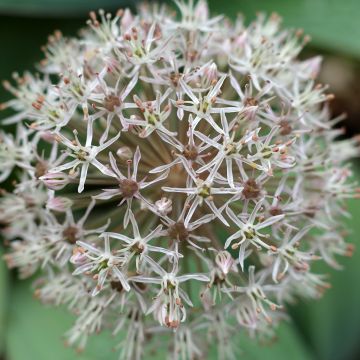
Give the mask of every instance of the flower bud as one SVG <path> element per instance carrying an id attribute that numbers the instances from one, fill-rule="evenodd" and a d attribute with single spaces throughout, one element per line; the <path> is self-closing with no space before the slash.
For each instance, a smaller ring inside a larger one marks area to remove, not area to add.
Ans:
<path id="1" fill-rule="evenodd" d="M 131 149 L 127 146 L 123 146 L 118 149 L 116 153 L 119 158 L 124 161 L 131 160 L 133 157 L 133 153 Z"/>
<path id="2" fill-rule="evenodd" d="M 245 30 L 243 33 L 236 37 L 234 42 L 236 47 L 243 48 L 247 40 L 247 33 Z"/>
<path id="3" fill-rule="evenodd" d="M 165 215 L 171 212 L 172 210 L 172 200 L 165 197 L 162 197 L 161 199 L 155 202 L 155 206 L 160 215 Z"/>
<path id="4" fill-rule="evenodd" d="M 206 83 L 209 85 L 216 83 L 218 79 L 218 72 L 217 67 L 215 63 L 212 63 L 212 64 L 205 68 L 204 71 L 204 75 Z"/>
<path id="5" fill-rule="evenodd" d="M 56 136 L 49 131 L 42 131 L 40 137 L 41 135 L 41 139 L 51 144 L 53 144 L 56 140 Z"/>
<path id="6" fill-rule="evenodd" d="M 69 182 L 69 177 L 66 173 L 60 172 L 56 172 L 58 173 L 48 173 L 43 176 L 42 175 L 39 179 L 43 182 L 46 187 L 52 190 L 60 190 L 64 188 Z"/>
<path id="7" fill-rule="evenodd" d="M 80 265 L 84 264 L 87 258 L 85 254 L 84 255 L 84 251 L 81 247 L 77 247 L 73 250 L 73 254 L 70 259 L 70 262 L 75 265 Z"/>
<path id="8" fill-rule="evenodd" d="M 216 256 L 215 261 L 218 267 L 220 268 L 224 275 L 228 274 L 228 273 L 234 264 L 234 260 L 229 252 L 225 251 L 220 251 Z"/>
<path id="9" fill-rule="evenodd" d="M 124 32 L 128 31 L 130 28 L 134 20 L 134 18 L 129 9 L 126 9 L 123 14 L 122 18 L 121 19 L 121 27 Z"/>
<path id="10" fill-rule="evenodd" d="M 321 66 L 322 58 L 321 56 L 315 56 L 303 62 L 302 65 L 303 66 L 305 71 L 307 71 L 309 76 L 314 79 L 317 77 L 320 71 Z"/>
<path id="11" fill-rule="evenodd" d="M 48 200 L 46 205 L 47 209 L 52 210 L 58 212 L 65 212 L 69 209 L 70 209 L 73 203 L 73 201 L 68 198 L 64 197 L 54 197 Z"/>
<path id="12" fill-rule="evenodd" d="M 194 13 L 195 17 L 201 21 L 206 21 L 209 17 L 209 9 L 206 1 L 202 0 L 199 0 L 197 4 Z"/>

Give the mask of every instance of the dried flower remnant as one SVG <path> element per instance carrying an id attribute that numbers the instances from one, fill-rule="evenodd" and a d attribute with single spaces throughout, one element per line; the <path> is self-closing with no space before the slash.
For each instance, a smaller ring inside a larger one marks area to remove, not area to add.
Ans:
<path id="1" fill-rule="evenodd" d="M 36 296 L 45 303 L 64 304 L 78 316 L 75 325 L 66 335 L 68 343 L 83 349 L 90 335 L 109 328 L 118 340 L 120 359 L 146 359 L 148 351 L 159 350 L 159 341 L 168 342 L 172 360 L 207 357 L 207 343 L 218 342 L 219 359 L 238 358 L 235 342 L 227 341 L 241 331 L 268 336 L 284 316 L 287 301 L 297 297 L 318 298 L 329 285 L 323 275 L 312 273 L 312 262 L 321 260 L 339 269 L 338 255 L 350 256 L 353 247 L 345 242 L 346 227 L 341 223 L 346 198 L 359 197 L 357 185 L 352 182 L 348 159 L 359 155 L 358 140 L 337 140 L 340 131 L 332 128 L 341 118 L 331 119 L 327 105 L 333 96 L 315 81 L 321 62 L 319 57 L 300 62 L 297 57 L 307 39 L 298 32 L 281 30 L 279 17 L 259 15 L 251 25 L 245 26 L 240 16 L 233 22 L 221 16 L 211 18 L 205 1 L 178 1 L 179 15 L 165 5 L 141 5 L 137 16 L 128 10 L 119 10 L 114 17 L 102 11 L 91 13 L 88 25 L 78 38 L 65 39 L 59 31 L 50 37 L 38 76 L 14 74 L 14 81 L 3 83 L 14 97 L 0 106 L 14 112 L 1 123 L 16 126 L 16 135 L 0 132 L 0 181 L 13 180 L 11 191 L 1 191 L 0 221 L 9 249 L 5 257 L 9 266 L 17 268 L 23 279 L 42 270 L 41 281 L 37 282 Z M 126 340 L 120 338 L 122 328 L 127 330 Z"/>

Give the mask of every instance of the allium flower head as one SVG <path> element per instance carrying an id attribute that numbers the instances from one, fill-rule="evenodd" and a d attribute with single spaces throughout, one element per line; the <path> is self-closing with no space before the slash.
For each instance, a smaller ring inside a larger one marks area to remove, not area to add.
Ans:
<path id="1" fill-rule="evenodd" d="M 211 18 L 205 1 L 179 1 L 177 15 L 165 6 L 151 5 L 140 6 L 137 15 L 120 9 L 114 17 L 101 11 L 91 13 L 87 28 L 82 30 L 78 38 L 64 38 L 59 31 L 50 37 L 37 75 L 25 74 L 3 84 L 14 96 L 1 107 L 12 109 L 14 114 L 2 121 L 3 125 L 16 124 L 16 135 L 0 132 L 0 180 L 14 179 L 12 191 L 1 193 L 0 220 L 10 248 L 5 258 L 10 267 L 17 267 L 23 278 L 42 271 L 36 294 L 42 302 L 67 305 L 77 317 L 74 327 L 66 334 L 67 342 L 83 349 L 90 334 L 111 328 L 119 346 L 121 359 L 147 358 L 147 353 L 161 341 L 170 343 L 171 359 L 207 358 L 207 342 L 218 344 L 218 359 L 238 358 L 230 340 L 243 329 L 253 336 L 267 336 L 284 316 L 286 303 L 300 296 L 317 298 L 328 285 L 323 275 L 312 272 L 312 262 L 322 260 L 338 268 L 336 255 L 350 255 L 351 247 L 344 242 L 344 200 L 358 195 L 357 185 L 350 181 L 351 171 L 346 161 L 359 153 L 357 140 L 337 140 L 342 131 L 333 127 L 341 118 L 331 119 L 327 103 L 333 98 L 315 80 L 322 60 L 318 57 L 301 62 L 297 57 L 307 39 L 298 32 L 281 30 L 279 17 L 260 15 L 247 27 L 240 16 L 233 22 L 221 16 Z M 126 339 L 116 334 L 126 329 Z"/>

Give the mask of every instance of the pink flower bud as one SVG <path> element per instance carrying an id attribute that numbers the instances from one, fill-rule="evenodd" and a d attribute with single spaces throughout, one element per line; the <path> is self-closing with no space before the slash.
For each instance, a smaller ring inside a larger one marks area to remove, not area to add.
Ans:
<path id="1" fill-rule="evenodd" d="M 129 9 L 126 9 L 121 19 L 121 27 L 124 32 L 128 31 L 130 28 L 134 20 L 134 18 Z"/>
<path id="2" fill-rule="evenodd" d="M 247 40 L 247 33 L 245 30 L 243 33 L 236 37 L 234 42 L 235 46 L 242 48 L 243 48 Z"/>
<path id="3" fill-rule="evenodd" d="M 302 64 L 304 67 L 305 70 L 306 68 L 308 72 L 310 77 L 314 79 L 318 76 L 321 67 L 322 57 L 320 56 L 315 56 L 303 62 Z"/>
<path id="4" fill-rule="evenodd" d="M 195 8 L 195 17 L 201 21 L 206 21 L 209 17 L 209 9 L 206 1 L 202 0 L 199 0 Z"/>
<path id="5" fill-rule="evenodd" d="M 118 149 L 116 153 L 117 155 L 120 159 L 125 161 L 130 160 L 133 158 L 133 153 L 131 149 L 127 146 L 123 146 Z"/>
<path id="6" fill-rule="evenodd" d="M 69 182 L 69 177 L 66 173 L 60 172 L 56 172 L 58 173 L 48 173 L 43 176 L 39 178 L 44 183 L 46 187 L 52 190 L 60 190 L 64 188 Z"/>
<path id="7" fill-rule="evenodd" d="M 81 265 L 85 263 L 87 258 L 85 254 L 84 255 L 84 250 L 81 248 L 75 248 L 73 252 L 73 254 L 70 259 L 70 262 L 75 265 Z"/>
<path id="8" fill-rule="evenodd" d="M 53 197 L 47 201 L 46 208 L 58 212 L 65 212 L 69 209 L 70 209 L 73 203 L 69 198 L 63 197 Z"/>
<path id="9" fill-rule="evenodd" d="M 234 260 L 229 252 L 225 251 L 220 251 L 216 256 L 215 261 L 218 267 L 220 268 L 224 275 L 228 274 L 228 273 L 233 266 L 234 264 Z"/>
<path id="10" fill-rule="evenodd" d="M 54 134 L 53 134 L 49 131 L 42 131 L 41 134 L 41 139 L 51 144 L 55 142 L 56 140 L 56 138 Z"/>
<path id="11" fill-rule="evenodd" d="M 217 67 L 215 63 L 212 63 L 212 64 L 205 68 L 204 71 L 204 75 L 206 79 L 206 81 L 210 84 L 216 83 L 218 79 L 218 72 Z"/>
<path id="12" fill-rule="evenodd" d="M 171 212 L 172 210 L 172 203 L 171 199 L 165 198 L 167 197 L 162 197 L 161 199 L 155 202 L 155 206 L 160 215 L 165 215 Z"/>

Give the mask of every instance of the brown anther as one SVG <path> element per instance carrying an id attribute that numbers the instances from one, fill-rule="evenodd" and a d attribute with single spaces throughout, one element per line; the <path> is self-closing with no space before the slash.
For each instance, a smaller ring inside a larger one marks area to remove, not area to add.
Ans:
<path id="1" fill-rule="evenodd" d="M 180 221 L 168 227 L 168 235 L 172 240 L 176 240 L 182 242 L 186 241 L 188 239 L 189 233 L 185 226 L 184 227 L 184 223 Z"/>
<path id="2" fill-rule="evenodd" d="M 38 96 L 36 101 L 38 102 L 36 103 L 43 104 L 45 100 L 45 97 L 42 95 L 40 95 Z"/>
<path id="3" fill-rule="evenodd" d="M 123 291 L 123 287 L 120 281 L 111 281 L 110 283 L 111 289 L 116 291 L 120 293 Z"/>
<path id="4" fill-rule="evenodd" d="M 62 234 L 65 240 L 66 241 L 71 244 L 75 244 L 78 239 L 78 228 L 74 226 L 70 226 L 65 229 L 64 229 Z"/>
<path id="5" fill-rule="evenodd" d="M 103 104 L 106 110 L 110 111 L 108 112 L 112 112 L 116 109 L 115 108 L 120 106 L 121 104 L 120 98 L 114 95 L 107 95 L 104 100 L 104 104 Z"/>
<path id="6" fill-rule="evenodd" d="M 34 297 L 37 299 L 39 299 L 41 294 L 41 289 L 36 289 L 34 292 Z"/>
<path id="7" fill-rule="evenodd" d="M 280 126 L 280 135 L 284 136 L 288 135 L 292 132 L 292 128 L 290 124 L 287 120 L 281 120 L 279 124 Z"/>
<path id="8" fill-rule="evenodd" d="M 176 320 L 171 321 L 170 322 L 168 318 L 166 321 L 166 326 L 170 328 L 174 329 L 178 328 L 179 324 L 179 321 L 174 321 Z"/>
<path id="9" fill-rule="evenodd" d="M 242 195 L 247 199 L 254 199 L 258 198 L 261 193 L 261 188 L 257 183 L 255 179 L 249 178 L 245 183 L 242 191 Z"/>
<path id="10" fill-rule="evenodd" d="M 258 104 L 258 100 L 252 97 L 247 97 L 249 98 L 246 98 L 244 102 L 245 106 L 257 106 Z"/>
<path id="11" fill-rule="evenodd" d="M 136 194 L 139 189 L 139 187 L 136 181 L 128 179 L 124 179 L 119 182 L 119 186 L 123 197 L 126 198 L 131 198 Z"/>
<path id="12" fill-rule="evenodd" d="M 32 105 L 32 107 L 39 111 L 41 110 L 42 106 L 43 105 L 36 102 L 33 102 Z"/>
<path id="13" fill-rule="evenodd" d="M 175 302 L 176 302 L 176 305 L 181 306 L 179 307 L 183 306 L 180 298 L 177 298 Z"/>
<path id="14" fill-rule="evenodd" d="M 283 212 L 281 208 L 277 207 L 272 207 L 269 211 L 269 212 L 272 216 L 281 215 L 283 214 Z"/>
<path id="15" fill-rule="evenodd" d="M 35 176 L 37 179 L 46 174 L 48 167 L 46 162 L 44 161 L 40 161 L 36 163 L 35 168 Z"/>
<path id="16" fill-rule="evenodd" d="M 183 151 L 183 153 L 184 157 L 188 160 L 194 161 L 196 160 L 198 156 L 198 152 L 197 147 L 189 145 L 186 145 Z"/>

